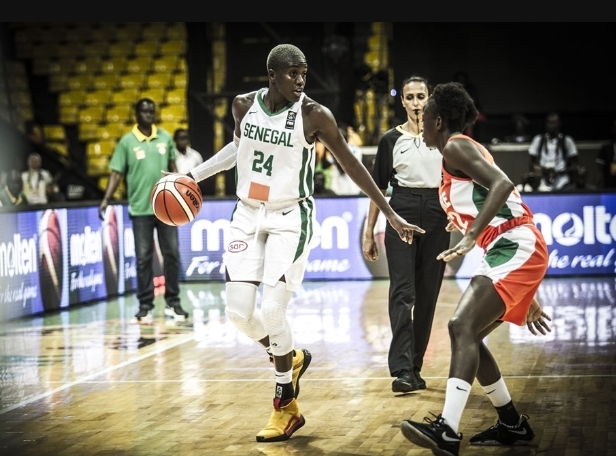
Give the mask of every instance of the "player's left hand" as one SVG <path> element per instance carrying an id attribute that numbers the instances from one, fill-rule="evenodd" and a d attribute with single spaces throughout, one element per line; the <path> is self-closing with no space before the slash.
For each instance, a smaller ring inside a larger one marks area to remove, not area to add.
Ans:
<path id="1" fill-rule="evenodd" d="M 533 298 L 531 305 L 527 314 L 526 321 L 527 327 L 530 332 L 534 335 L 538 335 L 540 332 L 543 336 L 547 334 L 547 332 L 551 332 L 551 329 L 547 321 L 551 321 L 551 317 L 543 311 L 536 298 Z"/>
<path id="2" fill-rule="evenodd" d="M 452 248 L 446 250 L 441 253 L 437 256 L 437 260 L 444 260 L 446 263 L 456 258 L 464 255 L 471 251 L 474 247 L 476 243 L 473 239 L 464 236 L 457 245 Z"/>

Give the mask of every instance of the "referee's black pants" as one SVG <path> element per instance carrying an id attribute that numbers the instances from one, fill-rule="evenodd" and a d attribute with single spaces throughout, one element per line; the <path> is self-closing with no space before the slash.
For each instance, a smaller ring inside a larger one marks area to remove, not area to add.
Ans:
<path id="1" fill-rule="evenodd" d="M 446 263 L 436 259 L 437 255 L 449 247 L 450 235 L 445 229 L 448 220 L 438 200 L 438 189 L 394 187 L 390 201 L 390 205 L 401 217 L 425 230 L 425 234 L 414 233 L 412 245 L 401 240 L 397 232 L 387 223 L 385 235 L 385 247 L 390 279 L 389 294 L 389 314 L 392 333 L 392 338 L 388 358 L 388 363 L 391 376 L 398 377 L 405 372 L 421 371 L 424 355 L 429 341 L 436 303 L 442 282 Z"/>

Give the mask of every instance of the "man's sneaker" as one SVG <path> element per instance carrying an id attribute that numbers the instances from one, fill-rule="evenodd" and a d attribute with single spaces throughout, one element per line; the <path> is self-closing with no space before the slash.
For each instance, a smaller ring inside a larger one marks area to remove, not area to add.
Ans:
<path id="1" fill-rule="evenodd" d="M 305 423 L 305 418 L 301 415 L 296 399 L 291 399 L 287 405 L 276 408 L 277 402 L 275 398 L 274 403 L 275 407 L 266 426 L 256 435 L 256 441 L 261 442 L 273 442 L 286 441 L 292 436 L 294 432 L 301 428 Z"/>
<path id="2" fill-rule="evenodd" d="M 310 352 L 306 349 L 294 349 L 295 356 L 293 358 L 293 367 L 292 382 L 294 390 L 294 395 L 297 400 L 300 392 L 300 386 L 299 381 L 302 376 L 307 369 L 310 364 L 312 356 Z"/>
<path id="3" fill-rule="evenodd" d="M 497 423 L 486 430 L 473 436 L 470 440 L 470 444 L 475 445 L 493 446 L 510 445 L 528 445 L 534 439 L 534 433 L 528 423 L 528 415 L 521 415 L 517 425 L 509 426 L 497 420 Z"/>
<path id="4" fill-rule="evenodd" d="M 440 456 L 458 456 L 460 444 L 462 437 L 462 433 L 455 433 L 451 427 L 447 424 L 445 419 L 439 414 L 438 416 L 431 414 L 437 418 L 433 420 L 427 417 L 423 418 L 426 423 L 421 423 L 408 420 L 402 421 L 401 426 L 401 430 L 404 436 L 410 441 L 422 447 L 431 449 L 434 454 Z"/>
<path id="5" fill-rule="evenodd" d="M 184 310 L 179 303 L 177 305 L 171 306 L 167 305 L 164 312 L 166 316 L 172 317 L 177 320 L 184 320 L 188 318 L 189 317 L 189 313 Z"/>
<path id="6" fill-rule="evenodd" d="M 152 309 L 143 307 L 140 307 L 139 311 L 135 314 L 135 318 L 137 322 L 142 323 L 151 323 L 153 320 Z"/>

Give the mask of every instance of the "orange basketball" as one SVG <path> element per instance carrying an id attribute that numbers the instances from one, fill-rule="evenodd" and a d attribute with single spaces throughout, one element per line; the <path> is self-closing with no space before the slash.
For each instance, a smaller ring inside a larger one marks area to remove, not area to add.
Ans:
<path id="1" fill-rule="evenodd" d="M 202 195 L 198 183 L 194 180 L 183 174 L 171 174 L 163 177 L 158 181 L 152 190 L 151 195 L 151 202 L 153 210 L 157 218 L 167 225 L 176 226 L 181 226 L 191 222 L 200 211 L 202 203 Z"/>

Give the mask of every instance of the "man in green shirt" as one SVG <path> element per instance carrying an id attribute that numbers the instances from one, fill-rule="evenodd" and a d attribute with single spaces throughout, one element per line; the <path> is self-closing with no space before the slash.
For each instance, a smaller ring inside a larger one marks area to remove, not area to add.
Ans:
<path id="1" fill-rule="evenodd" d="M 109 202 L 122 179 L 126 178 L 128 209 L 133 225 L 137 265 L 137 296 L 139 303 L 139 310 L 135 316 L 138 321 L 151 321 L 152 317 L 154 294 L 153 274 L 154 234 L 156 230 L 163 259 L 163 272 L 165 280 L 165 288 L 166 314 L 181 320 L 190 316 L 181 306 L 179 288 L 179 244 L 177 227 L 164 224 L 154 214 L 150 200 L 151 190 L 162 175 L 162 171 L 177 172 L 175 161 L 176 155 L 174 141 L 170 133 L 154 125 L 156 105 L 154 101 L 148 98 L 142 98 L 134 105 L 137 123 L 130 132 L 124 135 L 117 144 L 109 164 L 111 171 L 104 197 L 99 207 L 99 216 L 103 221 Z"/>

